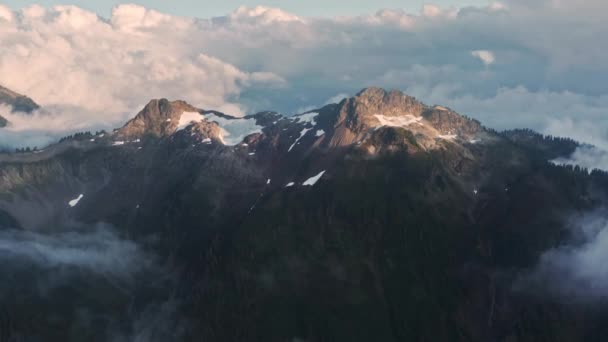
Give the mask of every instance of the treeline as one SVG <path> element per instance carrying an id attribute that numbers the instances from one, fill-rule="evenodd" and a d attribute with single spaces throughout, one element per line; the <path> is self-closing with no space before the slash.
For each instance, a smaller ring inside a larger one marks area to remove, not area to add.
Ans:
<path id="1" fill-rule="evenodd" d="M 565 169 L 571 172 L 572 173 L 577 174 L 588 175 L 592 173 L 598 173 L 598 174 L 602 173 L 606 174 L 603 171 L 595 169 L 589 170 L 588 168 L 579 166 L 580 165 L 566 164 L 554 164 L 554 166 L 556 166 L 560 168 Z"/>
<path id="2" fill-rule="evenodd" d="M 93 134 L 91 131 L 79 132 L 61 138 L 58 142 L 61 143 L 67 141 L 81 141 L 93 139 L 96 135 L 97 136 L 108 133 L 104 130 L 99 130 L 101 131 L 97 131 Z M 29 147 L 15 148 L 13 153 L 29 153 L 36 152 L 39 150 L 37 146 L 33 147 Z M 0 147 L 0 152 L 10 152 L 10 149 L 1 149 Z"/>
<path id="3" fill-rule="evenodd" d="M 71 140 L 79 141 L 88 140 L 94 138 L 94 137 L 102 134 L 106 134 L 106 130 L 102 130 L 100 131 L 96 131 L 94 134 L 90 131 L 80 132 L 69 135 L 64 137 L 59 140 L 60 143 L 63 142 Z"/>
<path id="4" fill-rule="evenodd" d="M 498 133 L 500 134 L 515 144 L 527 150 L 531 153 L 551 159 L 562 157 L 565 157 L 572 154 L 581 144 L 573 139 L 566 137 L 558 137 L 551 135 L 545 135 L 530 129 L 515 129 Z"/>
<path id="5" fill-rule="evenodd" d="M 584 184 L 588 179 L 592 182 L 589 186 L 590 189 L 598 188 L 600 189 L 604 189 L 608 188 L 608 172 L 600 169 L 591 169 L 577 165 L 567 164 L 560 164 L 546 163 L 543 167 L 546 173 L 551 174 L 559 180 L 559 184 Z"/>
<path id="6" fill-rule="evenodd" d="M 29 153 L 38 151 L 38 147 L 36 146 L 32 148 L 30 147 L 20 148 L 16 148 L 15 151 L 15 153 Z"/>
<path id="7" fill-rule="evenodd" d="M 531 129 L 525 128 L 523 129 L 516 129 L 504 131 L 503 130 L 502 134 L 510 139 L 523 139 L 541 141 L 578 146 L 580 144 L 573 139 L 566 137 L 558 137 L 551 135 L 544 135 Z"/>

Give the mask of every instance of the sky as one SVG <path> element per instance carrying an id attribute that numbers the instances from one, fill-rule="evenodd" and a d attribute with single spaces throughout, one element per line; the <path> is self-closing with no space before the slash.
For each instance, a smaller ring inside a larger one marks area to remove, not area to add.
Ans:
<path id="1" fill-rule="evenodd" d="M 207 9 L 186 1 L 158 2 L 147 1 L 142 5 L 87 1 L 80 6 L 52 6 L 39 0 L 40 5 L 27 5 L 20 0 L 18 5 L 5 2 L 0 7 L 0 84 L 33 98 L 44 108 L 32 116 L 13 114 L 6 108 L 0 108 L 0 114 L 13 123 L 0 134 L 0 146 L 40 146 L 70 132 L 118 127 L 133 116 L 152 98 L 182 99 L 200 108 L 220 110 L 233 115 L 242 115 L 271 109 L 289 115 L 354 95 L 364 87 L 375 86 L 401 90 L 430 105 L 439 104 L 480 120 L 484 125 L 498 129 L 525 127 L 549 134 L 567 136 L 608 149 L 608 70 L 607 47 L 598 37 L 608 36 L 608 2 L 604 0 L 510 0 L 478 3 L 438 3 L 363 1 L 358 2 L 325 1 L 323 7 L 287 1 L 259 6 L 251 2 L 223 2 L 222 7 Z"/>
<path id="2" fill-rule="evenodd" d="M 260 5 L 268 7 L 279 7 L 285 10 L 299 15 L 316 16 L 357 15 L 373 12 L 383 8 L 401 8 L 411 11 L 419 10 L 425 4 L 425 0 L 352 0 L 348 1 L 338 0 L 310 0 L 306 1 L 298 0 L 268 0 L 264 1 L 250 0 L 234 0 L 212 1 L 188 0 L 132 0 L 127 2 L 137 4 L 166 13 L 183 16 L 206 17 L 224 15 L 241 6 L 254 7 Z M 3 0 L 4 4 L 14 9 L 18 9 L 34 4 L 38 4 L 46 7 L 55 5 L 68 3 L 97 13 L 103 16 L 109 16 L 113 7 L 125 2 L 114 0 L 74 0 L 67 2 L 52 0 Z M 435 0 L 435 4 L 447 7 L 452 6 L 487 5 L 490 0 Z"/>

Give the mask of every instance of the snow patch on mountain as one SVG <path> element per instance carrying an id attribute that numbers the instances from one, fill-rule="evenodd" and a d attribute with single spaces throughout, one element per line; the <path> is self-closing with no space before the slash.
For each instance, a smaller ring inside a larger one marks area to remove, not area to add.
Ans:
<path id="1" fill-rule="evenodd" d="M 293 116 L 293 120 L 300 123 L 311 123 L 316 126 L 316 117 L 320 114 L 316 112 L 312 112 L 310 113 L 301 114 Z"/>
<path id="2" fill-rule="evenodd" d="M 232 146 L 239 144 L 246 137 L 253 134 L 262 132 L 263 126 L 257 125 L 256 120 L 252 118 L 247 119 L 245 118 L 230 118 L 230 119 L 218 116 L 214 114 L 211 113 L 203 115 L 206 120 L 218 123 L 221 129 L 221 138 L 224 144 Z"/>
<path id="3" fill-rule="evenodd" d="M 68 203 L 70 207 L 75 207 L 80 201 L 84 196 L 85 195 L 81 194 L 76 198 L 74 199 L 69 201 Z"/>
<path id="4" fill-rule="evenodd" d="M 317 175 L 310 178 L 303 183 L 304 186 L 314 186 L 322 177 L 326 172 L 327 171 L 323 171 L 318 174 Z"/>
<path id="5" fill-rule="evenodd" d="M 401 116 L 387 116 L 379 114 L 374 115 L 381 125 L 378 126 L 399 127 L 405 127 L 416 123 L 420 123 L 423 119 L 422 117 L 419 117 L 409 114 Z"/>
<path id="6" fill-rule="evenodd" d="M 313 129 L 311 128 L 304 128 L 300 133 L 300 135 L 296 140 L 290 147 L 288 151 L 289 153 L 297 144 L 306 134 L 308 132 Z"/>
<path id="7" fill-rule="evenodd" d="M 198 112 L 183 112 L 180 118 L 176 131 L 179 131 L 184 129 L 189 125 L 194 122 L 199 122 L 203 120 L 205 118 Z M 168 119 L 167 121 L 169 122 L 172 120 Z"/>

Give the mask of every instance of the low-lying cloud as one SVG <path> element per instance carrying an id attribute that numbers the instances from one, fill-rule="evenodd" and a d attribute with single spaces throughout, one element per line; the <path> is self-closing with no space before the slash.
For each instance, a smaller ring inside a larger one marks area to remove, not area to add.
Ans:
<path id="1" fill-rule="evenodd" d="M 596 169 L 608 171 L 608 121 L 606 116 L 598 112 L 593 120 L 574 120 L 570 118 L 559 120 L 550 120 L 545 132 L 557 136 L 568 136 L 576 140 L 585 144 L 585 145 L 578 147 L 572 155 L 559 158 L 553 161 L 555 164 L 572 165 L 577 165 L 586 168 L 590 171 Z"/>
<path id="2" fill-rule="evenodd" d="M 531 272 L 520 279 L 517 284 L 518 289 L 537 288 L 541 293 L 550 294 L 572 301 L 586 301 L 608 297 L 608 270 L 605 266 L 608 261 L 608 212 L 603 210 L 575 217 L 571 220 L 570 227 L 571 238 L 569 242 L 546 252 L 542 255 L 536 268 Z"/>
<path id="3" fill-rule="evenodd" d="M 8 276 L 0 284 L 0 299 L 3 315 L 12 321 L 11 325 L 0 324 L 0 335 L 10 340 L 42 340 L 55 339 L 109 341 L 181 341 L 188 327 L 181 311 L 180 300 L 174 296 L 177 276 L 173 271 L 165 267 L 151 251 L 144 251 L 138 243 L 121 237 L 113 228 L 104 224 L 86 225 L 66 224 L 70 231 L 52 232 L 37 232 L 9 229 L 0 229 L 0 272 Z"/>
<path id="4" fill-rule="evenodd" d="M 36 265 L 44 269 L 70 269 L 86 271 L 106 276 L 121 278 L 128 278 L 141 271 L 150 268 L 152 264 L 152 259 L 142 251 L 140 247 L 134 242 L 123 239 L 107 227 L 101 224 L 86 230 L 65 232 L 54 234 L 45 234 L 20 230 L 0 230 L 0 261 L 5 262 L 25 261 Z"/>
<path id="5" fill-rule="evenodd" d="M 567 165 L 578 166 L 585 168 L 589 171 L 596 169 L 608 171 L 608 151 L 592 146 L 585 145 L 577 148 L 572 155 L 553 160 L 553 163 L 560 165 Z"/>
<path id="6" fill-rule="evenodd" d="M 67 106 L 49 106 L 30 113 L 13 112 L 11 107 L 0 105 L 0 115 L 9 121 L 9 125 L 1 129 L 0 134 L 0 150 L 7 149 L 30 147 L 43 147 L 58 140 L 62 137 L 78 132 L 93 130 L 110 130 L 123 120 L 123 119 L 109 115 L 105 117 L 100 113 L 88 112 L 84 111 L 80 108 Z"/>

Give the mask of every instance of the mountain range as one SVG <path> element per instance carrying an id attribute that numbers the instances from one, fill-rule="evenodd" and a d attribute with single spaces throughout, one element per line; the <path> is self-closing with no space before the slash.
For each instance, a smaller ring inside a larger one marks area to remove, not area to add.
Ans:
<path id="1" fill-rule="evenodd" d="M 183 101 L 153 100 L 123 126 L 111 132 L 78 133 L 40 151 L 0 154 L 0 255 L 4 274 L 12 275 L 0 288 L 0 340 L 15 341 L 449 341 L 601 341 L 605 335 L 606 305 L 574 299 L 579 292 L 554 286 L 557 278 L 534 273 L 546 252 L 569 243 L 575 238 L 568 217 L 605 208 L 608 191 L 608 174 L 549 162 L 572 153 L 580 145 L 572 140 L 544 136 L 527 129 L 497 132 L 446 107 L 427 105 L 399 91 L 369 88 L 348 99 L 291 117 L 268 111 L 241 117 L 195 107 Z M 10 105 L 36 107 L 25 98 L 13 96 Z"/>

